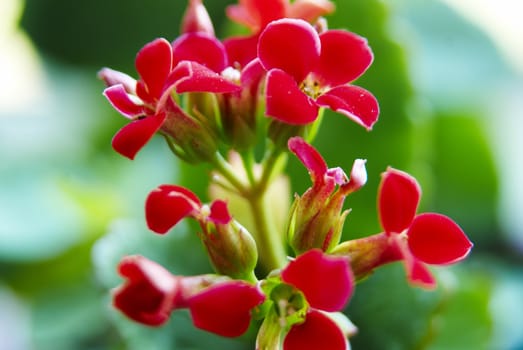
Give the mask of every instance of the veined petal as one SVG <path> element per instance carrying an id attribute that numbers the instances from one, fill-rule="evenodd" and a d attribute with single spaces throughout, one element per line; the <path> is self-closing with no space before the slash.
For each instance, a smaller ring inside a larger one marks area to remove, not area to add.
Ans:
<path id="1" fill-rule="evenodd" d="M 172 68 L 172 48 L 170 43 L 165 39 L 159 38 L 147 44 L 138 52 L 135 63 L 137 71 L 144 82 L 146 86 L 148 94 L 157 100 L 161 95 L 167 77 Z"/>
<path id="2" fill-rule="evenodd" d="M 194 325 L 198 328 L 226 337 L 236 337 L 241 335 L 246 331 L 249 326 L 251 318 L 251 310 L 264 301 L 265 297 L 257 287 L 242 281 L 236 280 L 236 281 L 220 283 L 209 288 L 189 299 L 188 304 Z"/>
<path id="3" fill-rule="evenodd" d="M 318 248 L 307 252 L 299 256 L 288 264 L 283 270 L 281 276 L 284 282 L 292 285 L 301 291 L 305 296 L 311 307 L 326 311 L 340 311 L 348 302 L 352 294 L 354 286 L 353 276 L 347 258 L 329 256 L 322 253 Z"/>
<path id="4" fill-rule="evenodd" d="M 104 68 L 99 71 L 97 75 L 99 79 L 103 80 L 107 87 L 110 87 L 114 85 L 121 84 L 123 85 L 126 92 L 130 94 L 135 94 L 136 86 L 137 81 L 133 78 L 125 73 L 108 68 Z"/>
<path id="5" fill-rule="evenodd" d="M 400 233 L 410 226 L 415 216 L 420 199 L 421 193 L 421 189 L 415 178 L 408 174 L 402 171 L 394 169 L 389 167 L 386 172 L 383 172 L 378 194 L 378 207 L 381 225 L 387 233 Z"/>
<path id="6" fill-rule="evenodd" d="M 288 140 L 288 147 L 291 152 L 295 154 L 302 163 L 308 170 L 312 178 L 313 182 L 319 181 L 323 182 L 323 178 L 327 171 L 327 165 L 320 153 L 313 147 L 300 137 L 293 137 Z"/>
<path id="7" fill-rule="evenodd" d="M 368 45 L 366 39 L 355 34 L 344 30 L 329 30 L 319 35 L 321 43 L 321 52 L 319 62 L 317 66 L 313 72 L 315 77 L 319 80 L 322 86 L 335 86 L 348 83 L 356 79 L 364 73 L 373 61 L 373 54 Z"/>
<path id="8" fill-rule="evenodd" d="M 113 305 L 131 319 L 144 324 L 152 326 L 159 326 L 167 321 L 174 306 L 178 287 L 178 279 L 160 265 L 141 256 L 135 256 L 127 256 L 121 261 L 118 267 L 119 274 L 127 279 L 125 283 L 117 288 L 113 292 Z"/>
<path id="9" fill-rule="evenodd" d="M 174 62 L 172 66 L 176 66 L 180 61 L 193 61 L 205 66 L 213 71 L 219 73 L 228 66 L 225 47 L 223 45 L 219 40 L 209 34 L 198 32 L 193 32 L 184 34 L 178 37 L 172 44 Z"/>
<path id="10" fill-rule="evenodd" d="M 288 13 L 288 17 L 293 18 L 299 18 L 304 20 L 310 23 L 314 22 L 316 19 L 327 14 L 334 12 L 336 6 L 331 1 L 327 0 L 295 0 L 290 6 Z"/>
<path id="11" fill-rule="evenodd" d="M 285 72 L 279 69 L 274 69 L 268 72 L 266 87 L 266 114 L 278 120 L 288 124 L 303 125 L 315 121 L 318 115 L 318 107 L 314 101 L 300 90 L 294 79 Z"/>
<path id="12" fill-rule="evenodd" d="M 296 82 L 300 83 L 312 70 L 316 68 L 320 55 L 320 40 L 318 34 L 311 25 L 302 20 L 285 18 L 270 23 L 261 34 L 258 43 L 258 56 L 262 64 L 267 71 L 275 68 L 283 70 L 294 78 Z"/>
<path id="13" fill-rule="evenodd" d="M 348 342 L 341 328 L 331 319 L 320 311 L 314 310 L 310 310 L 307 315 L 304 323 L 293 326 L 285 337 L 283 344 L 283 350 L 316 350 L 320 349 L 337 350 L 348 350 Z"/>
<path id="14" fill-rule="evenodd" d="M 379 106 L 377 101 L 373 95 L 368 91 L 360 87 L 352 85 L 342 85 L 333 88 L 321 95 L 316 100 L 316 102 L 319 106 L 326 107 L 334 111 L 344 115 L 358 124 L 364 127 L 368 130 L 371 130 L 373 126 L 378 119 L 379 111 Z"/>
<path id="15" fill-rule="evenodd" d="M 167 84 L 169 86 L 174 85 L 177 93 L 192 92 L 202 92 L 225 93 L 239 91 L 241 87 L 228 80 L 210 69 L 198 63 L 191 61 L 181 61 L 175 68 L 169 77 Z"/>
<path id="16" fill-rule="evenodd" d="M 122 84 L 118 84 L 109 87 L 105 89 L 103 93 L 104 95 L 115 109 L 123 115 L 129 118 L 132 118 L 144 114 L 143 106 L 136 101 L 136 97 L 134 100 L 127 92 Z"/>
<path id="17" fill-rule="evenodd" d="M 411 251 L 417 258 L 426 263 L 438 265 L 451 264 L 463 260 L 469 253 L 473 245 L 459 226 L 451 219 L 444 215 L 433 213 L 426 213 L 416 216 L 408 231 L 408 244 Z"/>
<path id="18" fill-rule="evenodd" d="M 183 187 L 174 185 L 161 185 L 150 193 L 147 198 L 145 204 L 145 215 L 147 224 L 150 229 L 157 233 L 164 234 L 177 224 L 180 220 L 190 215 L 193 211 L 197 211 L 201 207 L 201 203 L 197 196 L 189 190 Z"/>
<path id="19" fill-rule="evenodd" d="M 154 135 L 160 128 L 165 119 L 165 113 L 159 113 L 159 114 L 132 121 L 119 130 L 112 140 L 112 146 L 114 150 L 126 157 L 133 160 L 139 150 L 145 146 L 145 145 Z"/>
<path id="20" fill-rule="evenodd" d="M 228 61 L 231 66 L 239 65 L 240 67 L 244 67 L 251 61 L 257 57 L 257 47 L 259 34 L 256 34 L 252 36 L 242 37 L 231 37 L 224 40 L 223 43 L 228 57 Z"/>
<path id="21" fill-rule="evenodd" d="M 228 210 L 226 201 L 220 200 L 214 200 L 211 205 L 209 219 L 213 222 L 217 224 L 228 224 L 232 219 L 232 217 Z"/>

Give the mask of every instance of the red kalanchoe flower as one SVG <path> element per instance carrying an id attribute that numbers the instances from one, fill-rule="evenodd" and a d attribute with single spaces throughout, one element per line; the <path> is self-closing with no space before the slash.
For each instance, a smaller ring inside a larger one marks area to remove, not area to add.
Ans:
<path id="1" fill-rule="evenodd" d="M 189 308 L 194 325 L 198 328 L 226 337 L 238 337 L 246 331 L 250 323 L 252 310 L 263 302 L 265 298 L 259 288 L 244 281 L 232 280 L 222 276 L 214 275 L 206 275 L 185 277 L 173 275 L 160 265 L 141 256 L 127 256 L 119 263 L 119 273 L 126 278 L 126 282 L 114 290 L 113 306 L 135 321 L 151 326 L 158 326 L 167 322 L 172 311 L 181 308 Z"/>
<path id="2" fill-rule="evenodd" d="M 470 252 L 472 244 L 460 227 L 452 220 L 444 215 L 433 213 L 416 214 L 421 195 L 421 189 L 416 179 L 404 172 L 389 167 L 382 177 L 378 197 L 378 206 L 381 225 L 390 239 L 393 248 L 397 249 L 405 264 L 409 281 L 414 284 L 429 288 L 435 287 L 436 281 L 425 264 L 444 265 L 455 263 L 464 259 Z"/>
<path id="3" fill-rule="evenodd" d="M 348 261 L 344 258 L 327 256 L 319 250 L 315 249 L 301 255 L 284 268 L 281 274 L 282 281 L 294 287 L 303 293 L 309 306 L 304 322 L 293 325 L 283 340 L 283 350 L 325 349 L 336 350 L 347 350 L 348 342 L 346 336 L 341 329 L 325 312 L 337 312 L 342 310 L 349 300 L 353 292 L 354 286 L 353 278 Z"/>
<path id="4" fill-rule="evenodd" d="M 217 272 L 235 278 L 248 278 L 254 269 L 258 259 L 256 244 L 249 232 L 233 219 L 224 201 L 218 200 L 213 201 L 210 206 L 202 204 L 198 197 L 189 190 L 183 187 L 174 185 L 161 185 L 150 193 L 146 201 L 145 208 L 146 220 L 149 228 L 156 233 L 164 234 L 177 224 L 181 220 L 186 217 L 192 217 L 198 221 L 202 230 L 201 238 L 206 248 L 210 259 Z"/>
<path id="5" fill-rule="evenodd" d="M 173 49 L 167 40 L 159 38 L 145 45 L 138 53 L 136 59 L 136 67 L 141 79 L 137 81 L 126 74 L 105 68 L 100 71 L 99 76 L 109 86 L 103 91 L 106 97 L 116 110 L 132 121 L 122 128 L 113 138 L 112 145 L 115 150 L 128 158 L 133 159 L 137 153 L 165 124 L 169 120 L 167 124 L 178 123 L 184 125 L 191 124 L 192 129 L 198 129 L 194 122 L 189 121 L 190 117 L 178 108 L 174 108 L 172 99 L 170 95 L 174 89 L 175 93 L 194 92 L 209 92 L 222 93 L 235 91 L 240 88 L 204 65 L 187 59 L 195 59 L 194 50 L 178 50 L 176 59 L 173 58 Z M 208 60 L 203 59 L 199 60 L 205 62 L 216 60 L 212 55 Z M 194 43 L 185 47 L 196 47 L 199 43 Z M 166 133 L 171 134 L 172 130 L 166 129 Z"/>
<path id="6" fill-rule="evenodd" d="M 300 197 L 296 196 L 288 226 L 289 243 L 298 255 L 312 248 L 318 248 L 327 252 L 339 243 L 342 229 L 348 211 L 341 212 L 346 196 L 362 187 L 366 183 L 367 177 L 364 160 L 357 159 L 354 163 L 349 179 L 341 168 L 329 168 L 319 152 L 300 137 L 289 138 L 288 144 L 290 151 L 294 153 L 309 171 L 313 185 Z"/>
<path id="7" fill-rule="evenodd" d="M 267 115 L 286 123 L 299 125 L 312 123 L 317 119 L 319 107 L 325 107 L 342 114 L 369 130 L 377 120 L 379 112 L 379 106 L 373 95 L 363 88 L 348 84 L 362 75 L 373 61 L 373 55 L 365 39 L 353 33 L 343 30 L 328 30 L 320 34 L 307 22 L 297 19 L 282 19 L 270 23 L 261 34 L 258 43 L 258 56 L 264 68 L 268 70 L 266 92 Z"/>
<path id="8" fill-rule="evenodd" d="M 253 35 L 242 37 L 235 37 L 227 39 L 224 43 L 231 61 L 236 63 L 243 67 L 249 62 L 256 57 L 257 43 L 259 35 L 268 24 L 273 21 L 284 18 L 300 18 L 312 23 L 322 16 L 334 11 L 334 4 L 327 0 L 295 0 L 291 4 L 289 0 L 240 0 L 238 4 L 228 6 L 226 10 L 227 16 L 232 20 L 245 26 L 250 29 Z"/>

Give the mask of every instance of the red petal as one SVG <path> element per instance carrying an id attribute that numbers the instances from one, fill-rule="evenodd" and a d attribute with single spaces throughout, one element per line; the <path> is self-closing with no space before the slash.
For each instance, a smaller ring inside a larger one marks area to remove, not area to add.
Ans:
<path id="1" fill-rule="evenodd" d="M 412 257 L 405 261 L 407 272 L 407 277 L 410 283 L 419 287 L 427 289 L 433 289 L 436 287 L 437 283 L 434 277 L 428 268 L 420 261 L 414 257 Z"/>
<path id="2" fill-rule="evenodd" d="M 174 305 L 174 299 L 177 293 L 178 283 L 176 278 L 160 265 L 141 256 L 127 256 L 120 263 L 118 267 L 120 275 L 127 278 L 127 282 L 114 290 L 113 305 L 131 319 L 144 324 L 152 326 L 157 326 L 165 323 L 168 319 Z"/>
<path id="3" fill-rule="evenodd" d="M 212 22 L 208 13 L 205 7 L 202 3 L 202 0 L 190 0 L 187 8 L 182 19 L 181 30 L 182 33 L 197 32 L 202 32 L 214 36 L 214 28 Z"/>
<path id="4" fill-rule="evenodd" d="M 227 224 L 232 220 L 232 216 L 230 214 L 228 210 L 226 202 L 221 200 L 215 200 L 211 205 L 209 219 L 213 222 L 217 224 L 222 224 L 226 225 Z"/>
<path id="5" fill-rule="evenodd" d="M 363 74 L 373 61 L 373 55 L 367 43 L 366 39 L 348 31 L 340 30 L 328 30 L 320 35 L 321 47 L 321 51 L 319 63 L 314 71 L 314 75 L 320 80 L 320 84 L 324 86 L 335 86 L 348 83 L 356 79 Z"/>
<path id="6" fill-rule="evenodd" d="M 267 71 L 276 68 L 280 69 L 291 75 L 297 82 L 301 82 L 316 66 L 319 60 L 320 48 L 320 41 L 317 33 L 312 26 L 303 20 L 295 19 L 282 19 L 270 23 L 261 34 L 258 43 L 258 56 L 262 64 Z"/>
<path id="7" fill-rule="evenodd" d="M 160 114 L 133 121 L 128 124 L 118 131 L 112 140 L 112 146 L 115 151 L 132 160 L 136 155 L 140 149 L 144 147 L 145 145 L 161 127 L 165 119 L 165 113 L 160 113 Z"/>
<path id="8" fill-rule="evenodd" d="M 421 190 L 419 185 L 415 178 L 406 173 L 389 167 L 386 172 L 383 173 L 378 195 L 378 206 L 381 224 L 387 233 L 400 233 L 410 226 L 416 213 L 421 194 Z"/>
<path id="9" fill-rule="evenodd" d="M 189 190 L 183 187 L 174 185 L 161 185 L 150 193 L 147 198 L 145 205 L 145 214 L 148 227 L 153 231 L 161 234 L 165 233 L 178 223 L 182 219 L 191 214 L 194 210 L 198 210 L 201 206 L 201 203 L 197 196 Z"/>
<path id="10" fill-rule="evenodd" d="M 162 38 L 159 38 L 147 44 L 138 52 L 135 63 L 137 71 L 144 82 L 147 88 L 149 95 L 157 99 L 160 98 L 167 77 L 172 67 L 172 51 L 171 44 L 166 40 Z"/>
<path id="11" fill-rule="evenodd" d="M 304 294 L 311 307 L 327 311 L 339 311 L 346 305 L 352 294 L 354 285 L 352 273 L 348 262 L 346 258 L 334 257 L 323 254 L 319 249 L 313 249 L 299 256 L 283 269 L 281 276 L 283 281 L 294 286 Z"/>
<path id="12" fill-rule="evenodd" d="M 320 106 L 329 108 L 337 112 L 346 116 L 353 121 L 369 130 L 371 130 L 378 118 L 379 112 L 379 106 L 377 101 L 371 93 L 360 87 L 352 85 L 343 85 L 334 88 L 321 95 L 316 99 L 316 103 Z"/>
<path id="13" fill-rule="evenodd" d="M 271 21 L 285 17 L 286 7 L 286 1 L 282 0 L 273 0 L 269 1 L 265 0 L 240 0 L 238 5 L 231 5 L 226 8 L 226 13 L 229 18 L 250 28 L 254 33 L 262 29 Z"/>
<path id="14" fill-rule="evenodd" d="M 227 60 L 225 48 L 221 42 L 213 36 L 200 32 L 198 33 L 188 33 L 180 36 L 172 43 L 174 60 L 173 65 L 175 66 L 182 61 L 193 61 L 203 65 L 215 72 L 219 73 L 227 67 Z"/>
<path id="15" fill-rule="evenodd" d="M 175 68 L 169 77 L 167 85 L 175 84 L 176 93 L 193 92 L 202 92 L 225 93 L 238 91 L 242 88 L 238 85 L 237 85 L 204 66 L 195 62 L 189 61 L 181 61 Z"/>
<path id="16" fill-rule="evenodd" d="M 241 67 L 245 67 L 248 63 L 257 57 L 257 52 L 258 34 L 253 36 L 243 37 L 232 37 L 224 40 L 223 44 L 224 44 L 227 53 L 228 59 L 229 64 L 234 67 L 238 65 Z"/>
<path id="17" fill-rule="evenodd" d="M 346 350 L 348 347 L 347 340 L 343 332 L 337 324 L 327 316 L 316 310 L 311 310 L 307 315 L 304 323 L 298 325 L 294 325 L 285 337 L 283 344 L 283 350 L 316 350 L 320 349 L 337 350 Z"/>
<path id="18" fill-rule="evenodd" d="M 426 213 L 417 216 L 412 223 L 408 231 L 408 244 L 411 251 L 414 255 L 425 263 L 439 265 L 455 263 L 464 259 L 469 253 L 473 245 L 460 227 L 452 220 L 444 215 L 432 213 Z"/>
<path id="19" fill-rule="evenodd" d="M 288 17 L 293 18 L 299 18 L 305 20 L 310 23 L 313 23 L 317 18 L 333 12 L 335 9 L 335 5 L 331 2 L 327 0 L 295 0 L 291 5 L 288 12 Z"/>
<path id="20" fill-rule="evenodd" d="M 104 95 L 109 101 L 114 108 L 123 115 L 129 118 L 132 118 L 144 114 L 143 106 L 139 104 L 130 97 L 125 88 L 122 84 L 118 84 L 112 86 L 105 89 L 103 93 Z"/>
<path id="21" fill-rule="evenodd" d="M 225 282 L 211 287 L 196 295 L 189 300 L 189 307 L 194 325 L 198 328 L 226 337 L 236 337 L 241 335 L 246 331 L 249 326 L 251 318 L 251 310 L 255 307 L 263 302 L 265 297 L 258 288 L 242 281 L 234 281 L 230 282 Z"/>
<path id="22" fill-rule="evenodd" d="M 318 107 L 314 101 L 300 90 L 292 77 L 283 71 L 278 69 L 273 69 L 267 74 L 266 93 L 266 114 L 285 123 L 299 125 L 308 124 L 316 120 L 318 113 Z"/>
<path id="23" fill-rule="evenodd" d="M 314 182 L 318 179 L 323 182 L 323 178 L 327 171 L 327 165 L 324 160 L 320 153 L 313 147 L 300 137 L 293 137 L 288 140 L 288 147 L 291 152 L 295 154 L 308 170 Z"/>

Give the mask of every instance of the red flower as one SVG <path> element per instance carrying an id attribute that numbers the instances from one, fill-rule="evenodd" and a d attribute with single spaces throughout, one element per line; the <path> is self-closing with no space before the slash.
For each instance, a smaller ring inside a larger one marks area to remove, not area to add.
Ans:
<path id="1" fill-rule="evenodd" d="M 444 215 L 433 213 L 416 214 L 421 194 L 420 186 L 414 178 L 406 173 L 395 169 L 389 168 L 382 176 L 378 197 L 378 206 L 381 224 L 390 239 L 390 243 L 403 259 L 407 272 L 409 281 L 414 284 L 429 288 L 435 287 L 436 281 L 425 264 L 444 265 L 455 263 L 464 259 L 470 252 L 472 244 L 460 227 L 452 220 Z"/>
<path id="2" fill-rule="evenodd" d="M 344 258 L 327 256 L 319 250 L 312 250 L 299 256 L 282 270 L 281 278 L 284 282 L 293 286 L 304 294 L 309 306 L 304 322 L 293 325 L 285 337 L 283 344 L 283 350 L 325 349 L 334 350 L 346 350 L 348 343 L 345 334 L 340 328 L 325 312 L 334 312 L 341 311 L 345 306 L 353 293 L 354 285 L 352 273 L 348 261 Z"/>
<path id="3" fill-rule="evenodd" d="M 367 177 L 364 160 L 359 159 L 355 161 L 349 179 L 341 168 L 328 168 L 320 153 L 300 137 L 289 138 L 288 144 L 290 151 L 294 153 L 309 171 L 313 185 L 301 197 L 296 196 L 292 211 L 289 227 L 289 242 L 297 254 L 302 253 L 313 248 L 318 248 L 324 251 L 328 251 L 338 244 L 345 218 L 349 211 L 342 212 L 344 201 L 347 195 L 357 190 L 365 184 Z"/>
<path id="4" fill-rule="evenodd" d="M 222 93 L 236 91 L 239 87 L 205 66 L 195 61 L 196 57 L 189 48 L 199 47 L 199 41 L 184 45 L 185 51 L 178 49 L 176 58 L 173 58 L 173 49 L 167 40 L 160 38 L 145 45 L 138 53 L 136 59 L 136 67 L 141 79 L 137 81 L 125 74 L 105 68 L 100 71 L 99 75 L 108 86 L 103 93 L 116 110 L 132 121 L 124 127 L 113 138 L 112 145 L 115 150 L 128 158 L 133 159 L 139 150 L 165 125 L 166 121 L 182 124 L 188 124 L 190 117 L 174 104 L 170 95 L 173 90 L 177 93 L 198 91 Z M 212 54 L 205 59 L 205 52 L 200 52 L 204 58 L 199 59 L 204 62 L 212 61 L 216 58 Z M 165 130 L 169 134 L 171 130 Z"/>
<path id="5" fill-rule="evenodd" d="M 238 5 L 229 5 L 226 10 L 227 16 L 234 21 L 247 26 L 253 34 L 250 36 L 230 38 L 224 41 L 231 62 L 237 62 L 242 67 L 256 57 L 257 43 L 259 35 L 268 24 L 275 20 L 288 17 L 293 18 L 300 18 L 312 23 L 319 17 L 334 11 L 334 4 L 327 0 L 295 0 L 291 4 L 289 0 L 240 0 Z"/>
<path id="6" fill-rule="evenodd" d="M 192 276 L 190 277 L 174 276 L 160 265 L 141 256 L 127 256 L 119 263 L 119 273 L 128 280 L 114 291 L 113 305 L 124 314 L 135 321 L 152 326 L 158 326 L 164 324 L 169 318 L 172 311 L 179 308 L 189 308 L 194 325 L 198 328 L 226 337 L 234 337 L 239 336 L 247 330 L 251 319 L 251 310 L 263 302 L 265 298 L 260 289 L 243 281 L 231 280 L 223 276 L 211 275 Z"/>
<path id="7" fill-rule="evenodd" d="M 169 230 L 185 217 L 192 217 L 198 221 L 203 232 L 200 236 L 207 250 L 208 255 L 217 272 L 235 278 L 248 278 L 254 269 L 258 259 L 256 244 L 249 232 L 232 218 L 224 201 L 220 200 L 213 201 L 210 205 L 203 205 L 197 196 L 186 188 L 173 185 L 161 185 L 155 190 L 151 192 L 147 198 L 145 206 L 147 224 L 152 231 L 162 234 Z"/>
<path id="8" fill-rule="evenodd" d="M 369 130 L 377 120 L 379 112 L 378 103 L 372 94 L 363 88 L 348 84 L 363 74 L 373 61 L 373 55 L 365 39 L 350 32 L 342 30 L 329 30 L 320 34 L 306 21 L 295 19 L 282 19 L 270 23 L 261 34 L 258 43 L 258 56 L 264 68 L 268 71 L 266 91 L 267 115 L 289 124 L 307 124 L 316 120 L 319 107 L 327 107 L 346 116 Z"/>

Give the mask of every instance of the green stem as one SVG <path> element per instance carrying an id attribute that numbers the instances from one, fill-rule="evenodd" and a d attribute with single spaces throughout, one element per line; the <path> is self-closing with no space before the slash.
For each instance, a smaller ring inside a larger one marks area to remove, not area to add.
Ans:
<path id="1" fill-rule="evenodd" d="M 211 162 L 219 173 L 243 196 L 245 196 L 250 192 L 247 186 L 235 173 L 234 169 L 230 165 L 223 157 L 218 151 L 214 158 Z"/>

